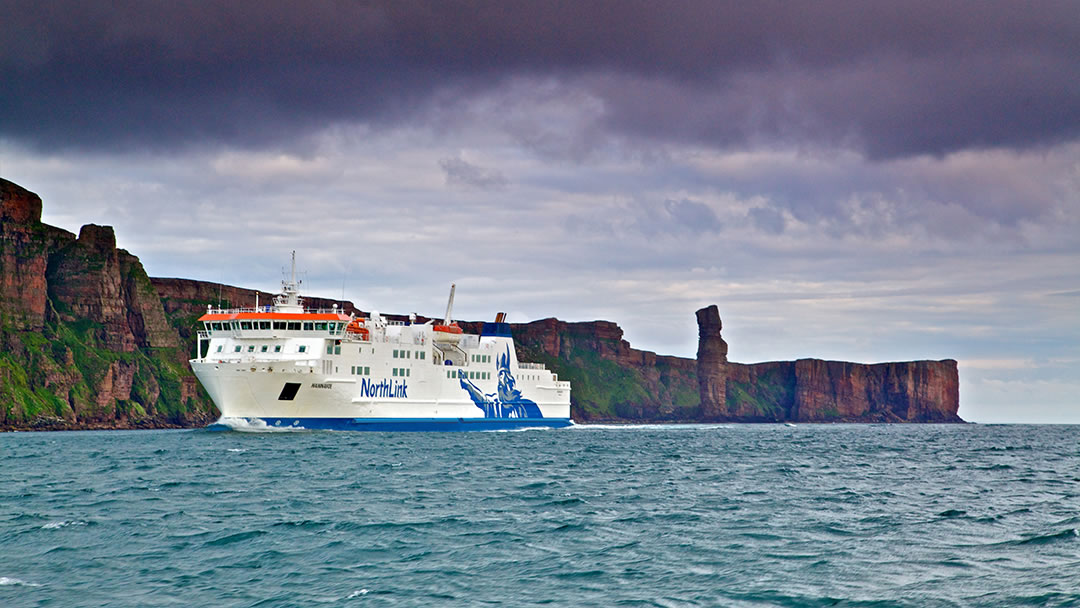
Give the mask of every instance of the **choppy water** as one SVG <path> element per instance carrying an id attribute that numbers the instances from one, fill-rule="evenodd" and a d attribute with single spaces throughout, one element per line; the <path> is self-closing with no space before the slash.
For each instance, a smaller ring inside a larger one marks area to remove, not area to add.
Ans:
<path id="1" fill-rule="evenodd" d="M 201 431 L 0 434 L 0 606 L 528 606 L 1077 606 L 1080 598 L 1080 427 L 992 426 L 751 426 L 599 428 L 476 434 L 216 433 Z"/>

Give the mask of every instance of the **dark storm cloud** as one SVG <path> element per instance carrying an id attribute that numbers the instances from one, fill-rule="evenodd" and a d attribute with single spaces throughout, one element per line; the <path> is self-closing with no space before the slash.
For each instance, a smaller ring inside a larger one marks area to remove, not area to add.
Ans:
<path id="1" fill-rule="evenodd" d="M 0 134 L 44 147 L 166 147 L 180 143 L 219 142 L 243 146 L 287 142 L 313 130 L 344 123 L 392 124 L 404 120 L 421 120 L 432 105 L 457 103 L 517 78 L 551 78 L 580 87 L 603 102 L 602 128 L 608 132 L 723 147 L 762 143 L 855 148 L 880 158 L 988 147 L 1028 147 L 1070 140 L 1080 135 L 1080 13 L 1075 2 L 1008 3 L 916 1 L 900 3 L 832 2 L 546 2 L 327 2 L 308 4 L 269 1 L 84 3 L 0 0 Z"/>

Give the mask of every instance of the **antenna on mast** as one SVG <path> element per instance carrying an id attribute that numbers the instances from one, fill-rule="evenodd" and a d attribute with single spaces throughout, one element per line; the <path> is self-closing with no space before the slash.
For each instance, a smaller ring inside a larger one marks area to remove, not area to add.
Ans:
<path id="1" fill-rule="evenodd" d="M 445 316 L 444 325 L 450 325 L 451 321 L 451 316 L 454 299 L 454 295 L 456 287 L 456 284 L 452 284 L 449 297 L 447 308 Z"/>

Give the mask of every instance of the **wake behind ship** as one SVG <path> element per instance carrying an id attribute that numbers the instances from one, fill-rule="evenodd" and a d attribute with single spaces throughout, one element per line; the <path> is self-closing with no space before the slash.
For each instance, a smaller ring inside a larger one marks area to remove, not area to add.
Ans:
<path id="1" fill-rule="evenodd" d="M 391 321 L 373 312 L 367 317 L 348 316 L 338 309 L 314 310 L 304 308 L 295 277 L 295 252 L 291 274 L 273 305 L 244 309 L 211 309 L 200 318 L 197 357 L 189 364 L 222 414 L 219 423 L 236 428 L 255 425 L 282 428 L 395 431 L 400 430 L 491 430 L 536 427 L 562 427 L 570 424 L 570 384 L 540 364 L 518 362 L 510 329 L 501 312 L 494 323 L 484 323 L 480 335 L 468 334 L 450 320 L 454 294 L 452 286 L 445 320 L 440 324 Z"/>

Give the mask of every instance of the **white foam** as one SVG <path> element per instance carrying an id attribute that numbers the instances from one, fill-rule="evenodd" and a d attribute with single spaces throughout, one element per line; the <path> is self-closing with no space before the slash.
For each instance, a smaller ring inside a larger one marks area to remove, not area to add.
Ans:
<path id="1" fill-rule="evenodd" d="M 20 579 L 0 576 L 0 586 L 15 586 L 38 587 L 42 586 L 41 584 L 29 583 Z"/>
<path id="2" fill-rule="evenodd" d="M 508 429 L 491 429 L 483 432 L 505 433 L 535 431 L 540 431 L 557 430 L 553 427 L 545 426 L 537 426 L 533 427 L 523 427 Z"/>
<path id="3" fill-rule="evenodd" d="M 273 426 L 269 425 L 263 420 L 259 418 L 225 418 L 223 417 L 213 424 L 227 427 L 231 430 L 239 432 L 282 432 L 305 431 L 305 428 L 296 424 L 289 426 Z"/>
<path id="4" fill-rule="evenodd" d="M 82 526 L 87 525 L 87 522 L 74 520 L 75 521 L 67 521 L 49 522 L 40 527 L 43 529 L 57 529 L 69 526 Z"/>
<path id="5" fill-rule="evenodd" d="M 351 599 L 363 596 L 370 592 L 366 589 L 359 589 L 361 590 L 354 591 L 348 595 L 345 599 Z"/>
<path id="6" fill-rule="evenodd" d="M 228 448 L 227 451 L 230 452 L 238 453 L 242 453 L 247 451 L 246 449 L 238 448 Z"/>

